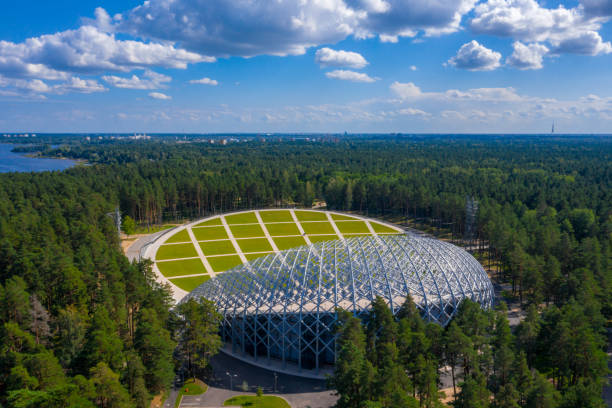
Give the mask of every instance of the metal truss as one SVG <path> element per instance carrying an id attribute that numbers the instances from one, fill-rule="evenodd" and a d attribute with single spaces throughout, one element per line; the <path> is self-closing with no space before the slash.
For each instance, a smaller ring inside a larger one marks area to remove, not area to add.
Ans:
<path id="1" fill-rule="evenodd" d="M 365 317 L 375 296 L 382 296 L 395 314 L 399 310 L 409 293 L 426 320 L 445 326 L 453 316 L 462 300 L 468 298 L 487 308 L 492 306 L 494 295 L 493 287 L 486 273 L 476 259 L 462 249 L 446 242 L 412 234 L 381 236 L 367 236 L 324 242 L 295 248 L 268 255 L 232 269 L 204 283 L 189 294 L 184 300 L 203 297 L 214 301 L 223 317 L 221 332 L 222 338 L 231 345 L 232 352 L 267 362 L 282 362 L 283 368 L 289 363 L 298 369 L 319 370 L 330 367 L 335 361 L 335 339 L 333 333 L 337 308 L 346 309 L 361 317 Z"/>

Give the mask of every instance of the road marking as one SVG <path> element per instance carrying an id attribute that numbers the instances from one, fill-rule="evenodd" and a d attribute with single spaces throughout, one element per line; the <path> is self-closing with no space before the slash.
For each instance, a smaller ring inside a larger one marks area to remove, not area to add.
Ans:
<path id="1" fill-rule="evenodd" d="M 206 270 L 210 275 L 210 276 L 215 278 L 216 274 L 206 258 L 200 246 L 197 241 L 195 236 L 193 232 L 189 226 L 187 226 L 186 229 L 189 235 L 193 245 Z"/>

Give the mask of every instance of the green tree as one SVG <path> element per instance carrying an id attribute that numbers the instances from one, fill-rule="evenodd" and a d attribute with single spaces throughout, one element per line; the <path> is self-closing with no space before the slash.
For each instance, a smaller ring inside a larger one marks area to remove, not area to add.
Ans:
<path id="1" fill-rule="evenodd" d="M 179 346 L 183 353 L 187 358 L 189 373 L 195 378 L 197 372 L 208 366 L 210 358 L 217 353 L 221 346 L 221 340 L 218 334 L 221 315 L 216 311 L 214 303 L 203 298 L 198 301 L 191 299 L 178 305 L 177 312 L 180 318 L 179 336 Z"/>

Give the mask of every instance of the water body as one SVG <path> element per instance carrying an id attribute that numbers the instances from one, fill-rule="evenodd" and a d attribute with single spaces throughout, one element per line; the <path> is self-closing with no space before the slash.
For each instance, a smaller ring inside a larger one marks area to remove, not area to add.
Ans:
<path id="1" fill-rule="evenodd" d="M 45 158 L 36 158 L 28 157 L 22 154 L 11 152 L 11 150 L 16 146 L 12 144 L 4 144 L 0 143 L 0 173 L 13 172 L 36 172 L 47 171 L 64 170 L 75 165 L 77 163 L 72 160 Z"/>

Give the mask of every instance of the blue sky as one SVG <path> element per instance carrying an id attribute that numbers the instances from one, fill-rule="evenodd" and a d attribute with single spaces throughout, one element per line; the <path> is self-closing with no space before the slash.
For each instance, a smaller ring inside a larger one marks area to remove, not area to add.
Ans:
<path id="1" fill-rule="evenodd" d="M 533 0 L 193 0 L 107 1 L 64 1 L 5 4 L 0 15 L 0 132 L 344 132 L 548 132 L 553 121 L 561 133 L 612 133 L 612 0 L 537 2 Z"/>

